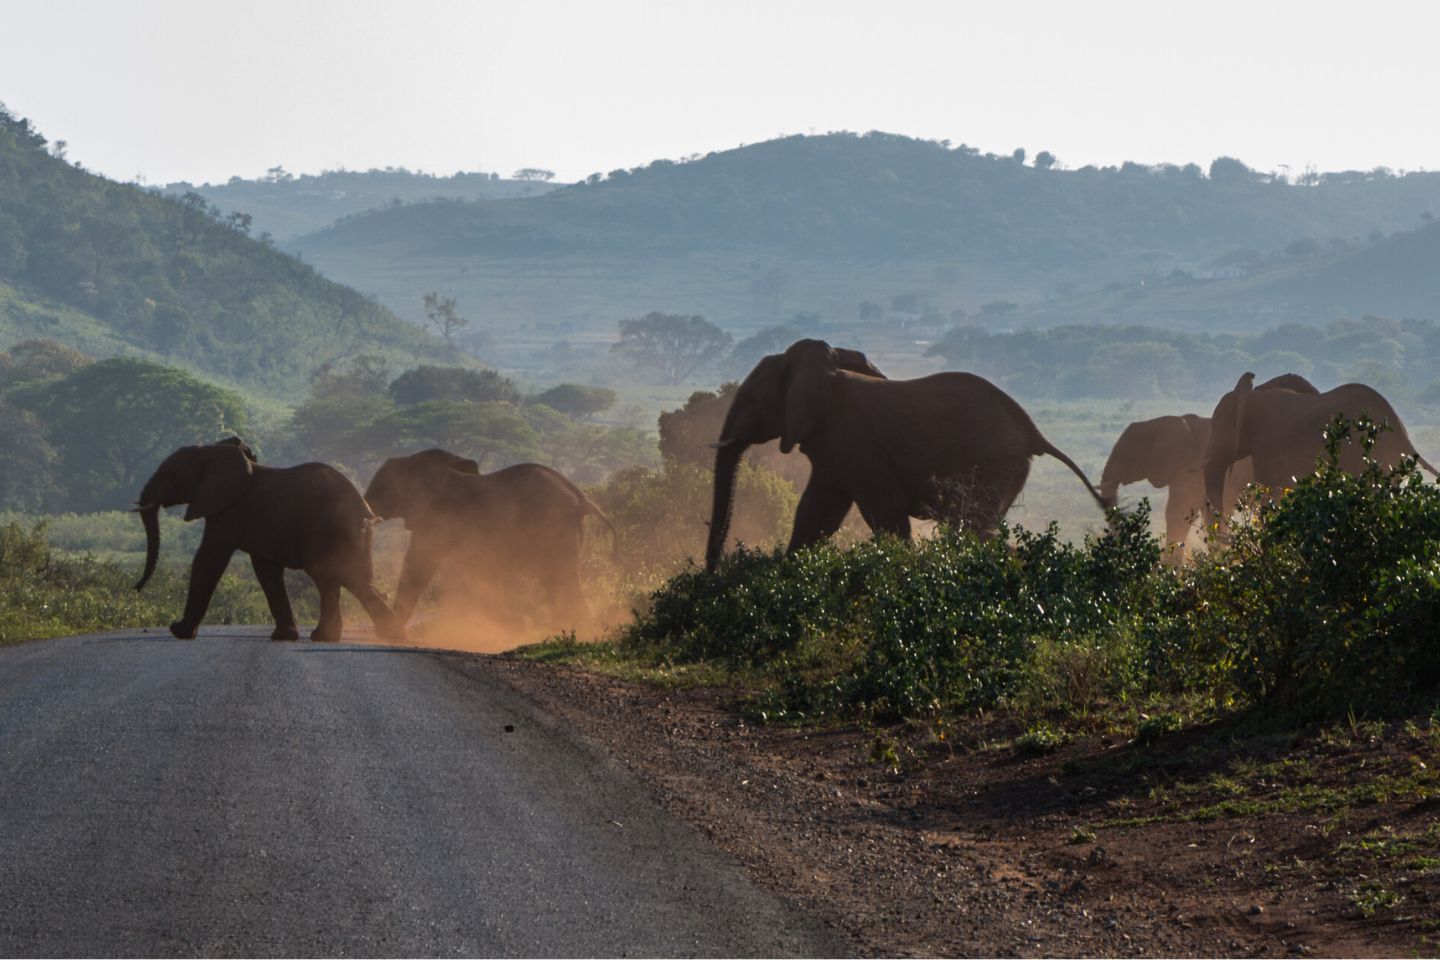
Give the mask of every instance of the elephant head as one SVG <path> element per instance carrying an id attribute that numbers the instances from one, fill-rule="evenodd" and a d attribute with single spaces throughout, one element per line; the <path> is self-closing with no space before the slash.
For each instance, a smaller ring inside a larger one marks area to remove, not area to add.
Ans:
<path id="1" fill-rule="evenodd" d="M 746 448 L 779 437 L 781 452 L 788 453 L 813 430 L 827 409 L 830 393 L 842 370 L 883 379 L 884 375 L 859 351 L 833 347 L 821 340 L 803 339 L 793 344 L 782 354 L 764 357 L 738 387 L 717 441 L 712 511 L 706 555 L 707 570 L 717 566 L 728 533 L 733 505 L 736 474 Z"/>
<path id="2" fill-rule="evenodd" d="M 435 448 L 404 457 L 387 459 L 371 479 L 364 495 L 373 512 L 382 519 L 409 518 L 429 510 L 443 491 L 448 477 L 458 475 L 479 476 L 478 461 Z"/>
<path id="3" fill-rule="evenodd" d="M 188 504 L 184 517 L 186 521 L 213 516 L 231 506 L 248 490 L 253 478 L 254 463 L 244 442 L 228 442 L 182 447 L 166 458 L 158 467 L 143 487 L 136 510 L 140 514 L 147 536 L 146 562 L 143 574 L 136 586 L 137 590 L 144 587 L 156 568 L 160 543 L 158 514 L 161 508 L 182 504 Z"/>
<path id="4" fill-rule="evenodd" d="M 1166 416 L 1130 423 L 1116 442 L 1105 465 L 1100 485 L 1101 496 L 1108 505 L 1114 505 L 1120 485 L 1144 481 L 1155 487 L 1168 487 L 1185 473 L 1195 470 L 1208 442 L 1210 428 L 1207 419 L 1191 414 L 1180 416 Z"/>

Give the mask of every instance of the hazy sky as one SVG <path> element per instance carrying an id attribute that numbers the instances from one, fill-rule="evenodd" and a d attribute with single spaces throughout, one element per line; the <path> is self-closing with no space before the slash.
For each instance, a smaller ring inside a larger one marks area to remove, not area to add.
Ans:
<path id="1" fill-rule="evenodd" d="M 444 2 L 125 0 L 0 0 L 0 100 L 52 139 L 67 139 L 72 160 L 119 179 L 220 181 L 282 164 L 293 172 L 395 165 L 442 173 L 547 166 L 566 179 L 798 132 L 873 129 L 966 143 L 994 152 L 1051 150 L 1066 164 L 1210 160 L 1228 153 L 1258 168 L 1440 168 L 1440 136 L 1433 123 L 1440 80 L 1440 2 L 1100 2 L 1096 0 L 977 2 L 670 0 L 663 2 Z"/>

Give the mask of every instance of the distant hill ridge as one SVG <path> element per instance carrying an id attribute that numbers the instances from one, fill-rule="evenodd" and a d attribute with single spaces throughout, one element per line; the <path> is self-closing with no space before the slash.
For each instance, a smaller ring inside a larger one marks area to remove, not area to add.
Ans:
<path id="1" fill-rule="evenodd" d="M 12 342 L 36 336 L 53 337 L 97 353 L 136 352 L 188 367 L 269 396 L 302 397 L 309 373 L 324 363 L 362 352 L 392 353 L 415 359 L 441 356 L 439 342 L 359 293 L 322 277 L 310 265 L 248 236 L 251 226 L 243 215 L 227 215 L 195 196 L 181 202 L 94 175 L 64 161 L 28 123 L 0 108 L 0 307 L 0 335 Z"/>
<path id="2" fill-rule="evenodd" d="M 517 256 L 588 252 L 640 256 L 750 248 L 797 257 L 879 260 L 948 258 L 1035 268 L 1078 267 L 1143 256 L 1195 261 L 1240 248 L 1272 249 L 1300 239 L 1347 239 L 1419 226 L 1421 214 L 1440 209 L 1440 173 L 1351 172 L 1313 176 L 1303 185 L 1256 173 L 1234 159 L 1220 158 L 1206 172 L 1193 164 L 1066 169 L 891 134 L 791 136 L 709 155 L 688 163 L 660 161 L 521 200 L 423 205 L 365 212 L 294 243 L 300 249 L 329 253 L 384 247 L 401 256 Z"/>
<path id="3" fill-rule="evenodd" d="M 554 188 L 543 178 L 549 171 L 529 171 L 531 179 L 506 179 L 492 173 L 460 172 L 450 176 L 440 176 L 399 168 L 373 169 L 365 171 L 338 170 L 294 176 L 275 166 L 265 177 L 252 180 L 233 177 L 223 184 L 170 183 L 160 189 L 165 195 L 179 198 L 190 191 L 227 210 L 236 210 L 252 215 L 254 234 L 268 233 L 278 242 L 327 227 L 343 217 L 371 209 L 404 204 L 455 200 L 472 201 L 538 196 Z"/>

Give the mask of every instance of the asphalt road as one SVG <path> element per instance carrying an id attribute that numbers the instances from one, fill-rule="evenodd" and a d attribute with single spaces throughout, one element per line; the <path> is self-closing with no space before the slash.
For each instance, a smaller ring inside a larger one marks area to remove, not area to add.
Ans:
<path id="1" fill-rule="evenodd" d="M 448 655 L 366 645 L 275 644 L 247 631 L 221 628 L 186 643 L 155 632 L 72 638 L 0 649 L 0 956 L 71 955 L 506 956 L 831 955 L 849 952 L 847 945 L 750 883 L 738 865 L 663 813 L 619 763 L 517 694 L 461 674 Z"/>

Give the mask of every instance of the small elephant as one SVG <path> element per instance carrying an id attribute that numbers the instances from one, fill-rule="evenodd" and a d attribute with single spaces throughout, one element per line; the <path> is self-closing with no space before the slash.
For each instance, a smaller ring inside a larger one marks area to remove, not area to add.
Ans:
<path id="1" fill-rule="evenodd" d="M 1223 499 L 1225 475 L 1238 461 L 1252 457 L 1254 482 L 1267 489 L 1272 500 L 1299 478 L 1311 474 L 1324 450 L 1324 431 L 1337 414 L 1354 419 L 1362 415 L 1390 428 L 1380 433 L 1370 456 L 1382 466 L 1393 467 L 1405 456 L 1416 457 L 1420 465 L 1435 475 L 1437 470 L 1418 453 L 1396 411 L 1378 391 L 1359 383 L 1346 384 L 1320 394 L 1254 387 L 1254 373 L 1242 374 L 1234 389 L 1223 396 L 1214 409 L 1203 467 L 1208 522 L 1222 522 L 1230 505 Z M 1346 444 L 1341 448 L 1340 465 L 1346 472 L 1358 473 L 1363 469 L 1362 452 L 1358 444 Z"/>
<path id="2" fill-rule="evenodd" d="M 1168 488 L 1166 507 L 1166 562 L 1177 563 L 1183 559 L 1185 547 L 1196 521 L 1206 510 L 1203 468 L 1210 434 L 1211 420 L 1195 413 L 1176 416 L 1162 416 L 1129 424 L 1114 445 L 1104 468 L 1099 489 L 1103 497 L 1114 503 L 1121 485 L 1144 481 L 1157 488 Z M 1252 461 L 1247 457 L 1236 462 L 1226 476 L 1223 495 L 1226 512 L 1252 478 Z M 1298 374 L 1284 374 L 1257 386 L 1256 390 L 1280 389 L 1315 395 L 1320 391 Z"/>
<path id="3" fill-rule="evenodd" d="M 407 623 L 422 594 L 443 561 L 451 556 L 472 572 L 503 584 L 527 580 L 538 583 L 546 596 L 555 629 L 581 629 L 591 624 L 590 612 L 581 591 L 579 568 L 585 516 L 597 517 L 615 535 L 613 524 L 581 490 L 555 469 L 527 462 L 482 475 L 477 462 L 437 448 L 384 461 L 364 492 L 367 501 L 382 519 L 403 518 L 411 536 L 395 601 L 396 615 Z"/>
<path id="4" fill-rule="evenodd" d="M 858 351 L 834 348 L 821 340 L 805 339 L 792 344 L 784 353 L 763 358 L 738 388 L 716 444 L 715 481 L 706 563 L 712 572 L 720 560 L 728 531 L 738 466 L 746 448 L 779 437 L 782 453 L 798 446 L 811 462 L 812 471 L 797 508 L 788 553 L 832 536 L 853 504 L 873 531 L 909 538 L 912 517 L 942 520 L 965 526 L 983 537 L 991 536 L 1026 482 L 1032 456 L 1048 453 L 1072 469 L 1102 508 L 1107 506 L 1076 463 L 1045 439 L 1023 408 L 995 385 L 971 373 L 945 372 L 913 380 L 888 380 Z"/>
<path id="5" fill-rule="evenodd" d="M 194 557 L 184 615 L 169 626 L 176 638 L 194 639 L 219 580 L 236 549 L 248 553 L 275 622 L 273 640 L 297 640 L 299 634 L 284 581 L 285 568 L 302 569 L 315 581 L 321 600 L 320 620 L 310 638 L 317 641 L 339 641 L 343 625 L 338 596 L 342 586 L 356 596 L 374 622 L 378 637 L 403 641 L 404 627 L 372 585 L 371 530 L 378 521 L 351 482 L 331 466 L 313 462 L 283 469 L 255 464 L 251 450 L 235 437 L 216 444 L 181 447 L 164 460 L 145 484 L 136 507 L 148 536 L 145 570 L 135 589 L 143 589 L 156 568 L 160 543 L 158 512 L 164 507 L 187 503 L 185 521 L 205 518 L 202 540 Z"/>

